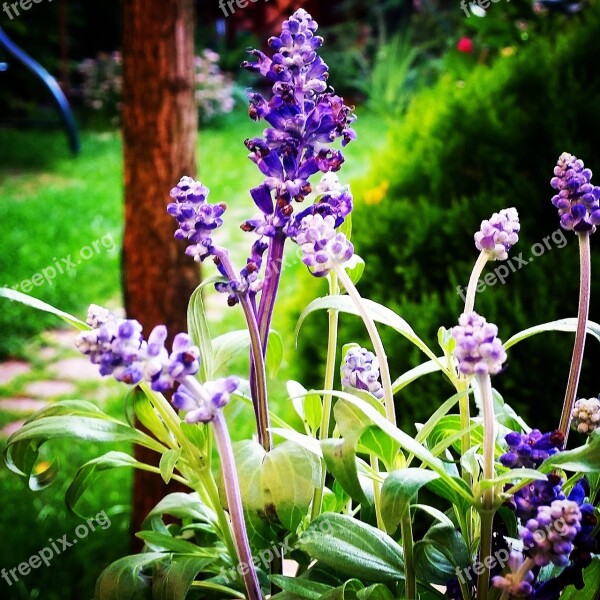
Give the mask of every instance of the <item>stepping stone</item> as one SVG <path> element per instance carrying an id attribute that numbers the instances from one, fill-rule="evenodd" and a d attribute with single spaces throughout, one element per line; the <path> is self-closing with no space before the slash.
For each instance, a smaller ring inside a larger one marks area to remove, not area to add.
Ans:
<path id="1" fill-rule="evenodd" d="M 46 331 L 43 336 L 48 343 L 65 348 L 75 349 L 74 341 L 78 334 L 78 331 L 70 329 L 60 329 L 56 330 Z"/>
<path id="2" fill-rule="evenodd" d="M 8 398 L 10 399 L 0 400 L 0 411 L 33 413 L 38 411 L 47 406 L 49 403 L 43 400 L 37 400 L 26 398 Z"/>
<path id="3" fill-rule="evenodd" d="M 28 373 L 31 369 L 31 366 L 26 361 L 7 361 L 9 362 L 0 363 L 0 385 L 5 385 L 9 383 L 18 376 Z"/>
<path id="4" fill-rule="evenodd" d="M 7 438 L 17 431 L 23 426 L 25 422 L 23 419 L 19 421 L 11 422 L 3 427 L 0 431 L 0 437 L 5 437 Z"/>
<path id="5" fill-rule="evenodd" d="M 29 384 L 25 387 L 25 391 L 28 395 L 46 398 L 53 398 L 58 396 L 74 394 L 76 387 L 73 383 L 64 381 L 37 381 Z"/>
<path id="6" fill-rule="evenodd" d="M 74 357 L 62 360 L 52 365 L 51 370 L 52 374 L 65 379 L 76 381 L 82 381 L 89 380 L 98 381 L 102 379 L 99 373 L 99 366 L 91 363 L 87 358 L 79 357 Z"/>
<path id="7" fill-rule="evenodd" d="M 47 362 L 51 361 L 55 359 L 58 353 L 56 348 L 50 347 L 44 347 L 39 350 L 36 356 L 43 361 Z"/>

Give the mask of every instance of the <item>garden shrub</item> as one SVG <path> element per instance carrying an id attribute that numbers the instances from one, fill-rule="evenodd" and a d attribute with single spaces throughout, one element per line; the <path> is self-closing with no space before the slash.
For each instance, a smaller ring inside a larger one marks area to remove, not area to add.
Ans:
<path id="1" fill-rule="evenodd" d="M 532 246 L 557 231 L 556 212 L 550 201 L 554 193 L 549 184 L 552 173 L 548 168 L 564 150 L 585 158 L 592 169 L 600 168 L 595 150 L 600 129 L 600 80 L 593 75 L 600 46 L 600 8 L 591 6 L 582 19 L 573 19 L 565 30 L 551 38 L 540 38 L 488 66 L 477 66 L 463 81 L 448 76 L 415 96 L 403 120 L 394 124 L 380 153 L 374 154 L 370 174 L 352 187 L 357 201 L 353 242 L 368 266 L 359 286 L 363 294 L 397 310 L 428 343 L 434 341 L 439 326 L 451 326 L 464 304 L 455 287 L 466 286 L 477 253 L 472 240 L 480 222 L 505 207 L 515 206 L 521 215 L 521 238 L 514 252 L 530 258 Z M 497 284 L 476 295 L 477 310 L 499 326 L 504 341 L 521 328 L 560 318 L 577 316 L 577 242 L 571 232 L 556 233 L 545 252 L 524 267 L 513 261 L 516 271 L 506 278 L 506 285 Z M 556 426 L 570 354 L 569 344 L 555 344 L 563 333 L 534 338 L 510 352 L 508 370 L 499 387 L 506 400 L 529 417 L 535 415 L 536 426 L 543 429 Z M 438 388 L 435 375 L 398 394 L 399 417 L 405 426 L 429 413 L 432 402 L 440 403 L 451 390 Z M 384 330 L 383 335 L 395 376 L 426 359 Z M 305 324 L 300 355 L 314 360 L 322 324 L 316 317 Z M 583 396 L 599 393 L 592 381 L 594 352 L 587 354 L 580 389 Z M 354 338 L 360 329 L 359 322 L 346 318 L 342 341 Z M 593 281 L 591 320 L 600 320 L 595 308 L 600 297 L 600 280 Z M 531 386 L 524 383 L 533 376 L 538 382 L 537 392 L 531 396 Z M 597 351 L 596 341 L 588 337 L 589 351 Z M 484 273 L 504 263 L 492 263 Z M 527 356 L 527 368 L 519 366 Z"/>

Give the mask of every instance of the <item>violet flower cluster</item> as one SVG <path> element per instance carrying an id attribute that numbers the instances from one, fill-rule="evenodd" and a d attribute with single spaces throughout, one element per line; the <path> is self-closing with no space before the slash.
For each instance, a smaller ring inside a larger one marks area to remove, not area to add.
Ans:
<path id="1" fill-rule="evenodd" d="M 505 440 L 509 447 L 508 451 L 500 457 L 500 462 L 505 466 L 511 468 L 517 468 L 522 467 L 535 469 L 541 465 L 545 460 L 563 448 L 565 437 L 559 430 L 553 432 L 542 434 L 539 430 L 535 429 L 528 434 L 521 434 L 517 432 L 511 432 L 505 436 Z"/>
<path id="2" fill-rule="evenodd" d="M 349 349 L 346 353 L 341 369 L 342 375 L 342 386 L 368 391 L 374 396 L 379 399 L 383 398 L 384 392 L 379 379 L 380 374 L 379 369 L 379 363 L 375 355 L 366 349 L 354 347 Z"/>
<path id="3" fill-rule="evenodd" d="M 100 374 L 104 376 L 111 375 L 118 381 L 135 386 L 146 381 L 155 392 L 171 391 L 177 382 L 180 386 L 173 396 L 173 403 L 176 408 L 187 412 L 186 421 L 191 423 L 208 422 L 214 419 L 217 410 L 223 407 L 229 400 L 230 394 L 238 388 L 238 379 L 233 377 L 206 383 L 202 385 L 193 377 L 199 370 L 199 349 L 191 343 L 191 338 L 182 332 L 175 336 L 170 354 L 166 348 L 167 329 L 163 324 L 154 328 L 146 341 L 143 336 L 141 324 L 136 320 L 119 318 L 102 307 L 91 305 L 88 312 L 87 322 L 93 329 L 81 333 L 76 340 L 78 350 L 89 357 L 92 363 L 98 365 Z"/>
<path id="4" fill-rule="evenodd" d="M 499 213 L 494 213 L 490 219 L 482 221 L 479 231 L 475 233 L 474 237 L 476 248 L 481 251 L 487 251 L 490 257 L 494 260 L 506 260 L 508 257 L 508 250 L 518 242 L 518 233 L 520 229 L 520 225 L 518 213 L 515 208 L 502 209 Z"/>
<path id="5" fill-rule="evenodd" d="M 593 233 L 600 222 L 600 187 L 591 184 L 592 171 L 584 166 L 583 161 L 566 152 L 561 154 L 554 169 L 554 176 L 551 180 L 551 186 L 559 192 L 552 198 L 552 202 L 559 212 L 561 227 L 567 230 L 573 230 L 577 232 L 588 232 Z"/>
<path id="6" fill-rule="evenodd" d="M 454 354 L 458 362 L 458 370 L 465 375 L 481 375 L 488 374 L 493 375 L 500 372 L 507 357 L 501 341 L 497 336 L 498 330 L 496 325 L 489 323 L 475 312 L 467 314 L 462 314 L 459 320 L 459 325 L 452 328 L 452 335 L 456 342 Z"/>

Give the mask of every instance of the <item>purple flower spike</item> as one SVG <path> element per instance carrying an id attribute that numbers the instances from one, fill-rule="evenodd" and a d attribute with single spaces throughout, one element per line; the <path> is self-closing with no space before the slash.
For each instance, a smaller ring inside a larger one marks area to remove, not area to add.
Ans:
<path id="1" fill-rule="evenodd" d="M 509 451 L 500 457 L 500 462 L 505 466 L 511 468 L 537 468 L 548 458 L 563 448 L 565 437 L 559 430 L 553 432 L 542 434 L 539 430 L 535 429 L 528 434 L 524 435 L 514 432 L 507 434 L 505 439 L 509 447 Z"/>
<path id="2" fill-rule="evenodd" d="M 342 367 L 342 386 L 368 391 L 374 396 L 379 399 L 383 398 L 384 394 L 382 386 L 379 380 L 379 362 L 373 353 L 364 348 L 351 348 L 346 353 Z"/>
<path id="3" fill-rule="evenodd" d="M 170 195 L 174 201 L 168 205 L 167 210 L 170 215 L 177 219 L 179 227 L 175 233 L 175 238 L 188 240 L 190 244 L 186 250 L 186 254 L 193 257 L 195 261 L 202 261 L 212 253 L 212 232 L 223 224 L 222 216 L 226 209 L 226 205 L 222 203 L 216 204 L 209 204 L 206 200 L 209 190 L 199 182 L 187 176 L 181 179 L 178 185 L 171 190 Z"/>
<path id="4" fill-rule="evenodd" d="M 480 229 L 474 236 L 476 248 L 481 251 L 487 251 L 493 260 L 506 260 L 508 257 L 508 250 L 517 243 L 520 226 L 518 214 L 516 208 L 502 209 L 499 213 L 494 213 L 490 219 L 482 221 Z"/>
<path id="5" fill-rule="evenodd" d="M 582 514 L 577 503 L 567 499 L 555 500 L 548 506 L 539 506 L 536 517 L 527 521 L 526 527 L 520 529 L 519 534 L 526 548 L 526 552 L 534 561 L 537 566 L 545 566 L 551 563 L 558 566 L 566 566 L 569 561 L 569 556 L 573 548 L 573 542 L 581 529 Z"/>
<path id="6" fill-rule="evenodd" d="M 327 90 L 328 67 L 316 53 L 324 42 L 322 38 L 315 35 L 318 25 L 304 9 L 299 9 L 287 20 L 283 22 L 280 36 L 270 38 L 269 45 L 274 51 L 272 58 L 257 50 L 250 51 L 256 61 L 243 63 L 244 67 L 259 74 L 268 80 L 272 87 L 272 95 L 270 101 L 257 93 L 250 94 L 249 116 L 256 120 L 263 119 L 271 126 L 264 131 L 263 137 L 246 140 L 250 158 L 259 168 L 265 177 L 263 184 L 252 190 L 251 195 L 264 216 L 264 224 L 246 222 L 243 228 L 271 237 L 288 224 L 293 212 L 292 201 L 301 202 L 313 190 L 309 179 L 318 172 L 326 173 L 339 170 L 344 158 L 339 151 L 326 148 L 340 137 L 343 146 L 357 137 L 350 126 L 356 118 L 340 97 Z"/>
<path id="7" fill-rule="evenodd" d="M 348 261 L 353 255 L 354 251 L 353 246 L 342 233 L 336 233 L 335 226 L 335 218 L 331 215 L 323 217 L 319 214 L 304 216 L 300 225 L 294 241 L 300 245 L 303 253 L 302 261 L 306 264 L 313 275 L 318 276 L 326 276 L 334 266 Z"/>
<path id="8" fill-rule="evenodd" d="M 164 345 L 167 335 L 166 327 L 162 325 L 155 327 L 146 342 L 142 334 L 142 327 L 138 321 L 118 318 L 105 309 L 92 305 L 88 315 L 88 322 L 95 328 L 90 331 L 82 332 L 76 340 L 76 347 L 84 354 L 88 355 L 92 363 L 100 366 L 100 374 L 104 376 L 113 375 L 116 380 L 133 385 L 144 381 L 150 384 L 153 390 L 162 392 L 173 388 L 175 382 L 183 380 L 187 376 L 195 374 L 199 368 L 199 349 L 191 344 L 190 338 L 185 334 L 177 334 L 173 344 L 173 352 L 169 355 Z"/>
<path id="9" fill-rule="evenodd" d="M 554 176 L 551 180 L 550 185 L 559 192 L 552 198 L 552 202 L 558 210 L 560 217 L 560 224 L 563 229 L 579 232 L 588 232 L 593 233 L 600 222 L 600 187 L 591 184 L 592 171 L 584 167 L 584 163 L 571 154 L 565 152 L 559 157 L 557 165 L 554 169 Z"/>
<path id="10" fill-rule="evenodd" d="M 462 374 L 469 375 L 497 374 L 501 369 L 507 357 L 501 341 L 497 336 L 498 331 L 496 325 L 489 323 L 475 312 L 461 315 L 459 319 L 459 325 L 453 328 L 452 335 L 456 341 L 454 354 L 458 361 L 458 369 Z"/>

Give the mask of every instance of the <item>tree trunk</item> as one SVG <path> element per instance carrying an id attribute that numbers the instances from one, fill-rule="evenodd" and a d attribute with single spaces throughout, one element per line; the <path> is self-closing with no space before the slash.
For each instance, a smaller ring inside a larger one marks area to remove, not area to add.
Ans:
<path id="1" fill-rule="evenodd" d="M 171 341 L 174 334 L 186 330 L 186 307 L 190 295 L 199 282 L 199 268 L 184 252 L 185 245 L 174 240 L 175 221 L 166 213 L 170 190 L 183 175 L 194 176 L 196 169 L 197 112 L 194 97 L 194 0 L 124 0 L 123 88 L 123 120 L 125 219 L 123 261 L 125 305 L 128 316 L 141 321 L 146 336 L 154 326 L 163 322 L 168 328 Z M 136 470 L 134 477 L 133 531 L 138 531 L 143 520 L 152 507 L 165 495 L 167 489 L 156 475 Z M 136 459 L 156 465 L 158 456 L 149 450 L 136 448 Z"/>

